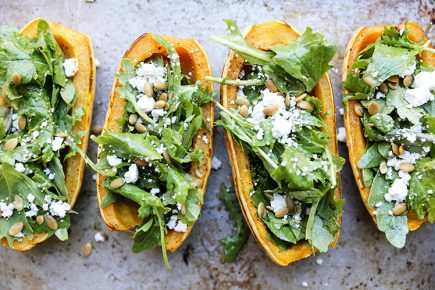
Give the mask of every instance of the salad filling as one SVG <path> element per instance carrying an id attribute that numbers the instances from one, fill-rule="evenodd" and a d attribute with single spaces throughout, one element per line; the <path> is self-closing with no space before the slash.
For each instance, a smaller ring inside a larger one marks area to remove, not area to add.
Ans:
<path id="1" fill-rule="evenodd" d="M 323 114 L 321 101 L 311 93 L 323 74 L 331 68 L 329 63 L 336 51 L 336 47 L 319 34 L 314 32 L 309 28 L 296 40 L 287 45 L 274 45 L 267 51 L 255 48 L 246 42 L 234 21 L 226 20 L 230 36 L 213 37 L 216 41 L 229 47 L 245 59 L 237 80 L 210 77 L 209 79 L 219 83 L 238 86 L 237 95 L 228 108 L 219 104 L 221 119 L 218 124 L 223 126 L 238 141 L 249 158 L 251 174 L 254 186 L 251 191 L 251 201 L 257 208 L 257 213 L 268 229 L 268 238 L 284 250 L 304 239 L 320 251 L 327 251 L 329 244 L 335 241 L 340 228 L 343 201 L 335 199 L 334 192 L 338 185 L 337 175 L 345 160 L 334 155 L 326 146 L 331 139 L 324 130 Z"/>
<path id="2" fill-rule="evenodd" d="M 71 203 L 65 181 L 63 162 L 77 153 L 72 147 L 77 147 L 84 132 L 73 132 L 73 126 L 85 113 L 85 108 L 75 108 L 76 98 L 73 78 L 78 69 L 77 58 L 67 58 L 53 36 L 53 32 L 46 21 L 42 20 L 38 24 L 36 37 L 30 38 L 22 35 L 15 28 L 4 27 L 0 30 L 0 82 L 2 89 L 0 96 L 0 239 L 6 238 L 10 248 L 14 248 L 14 241 L 32 240 L 36 234 L 56 235 L 60 240 L 66 240 L 68 236 Z"/>
<path id="3" fill-rule="evenodd" d="M 122 197 L 139 204 L 138 217 L 141 222 L 134 230 L 133 243 L 133 252 L 139 252 L 161 245 L 165 262 L 169 268 L 166 252 L 165 236 L 168 231 L 172 231 L 184 233 L 199 217 L 202 198 L 201 183 L 195 173 L 191 172 L 192 164 L 203 162 L 203 152 L 194 148 L 195 138 L 209 144 L 208 134 L 200 134 L 198 130 L 207 128 L 201 107 L 212 100 L 212 95 L 200 81 L 192 83 L 189 76 L 181 73 L 180 58 L 172 43 L 157 35 L 152 35 L 153 39 L 166 49 L 168 56 L 157 55 L 137 64 L 126 58 L 121 61 L 121 72 L 116 75 L 122 87 L 118 88 L 117 93 L 127 100 L 124 110 L 124 117 L 118 121 L 120 128 L 117 132 L 104 130 L 101 136 L 91 138 L 102 146 L 103 150 L 99 155 L 99 162 L 92 167 L 107 178 L 103 186 L 108 190 L 102 200 L 101 207 L 106 207 Z"/>
<path id="4" fill-rule="evenodd" d="M 382 36 L 362 50 L 343 84 L 344 88 L 349 91 L 344 100 L 359 100 L 358 104 L 354 107 L 356 115 L 360 117 L 366 142 L 366 150 L 356 165 L 362 170 L 364 187 L 370 188 L 368 204 L 376 219 L 379 230 L 384 231 L 388 241 L 397 248 L 404 247 L 408 230 L 408 213 L 412 213 L 421 220 L 427 217 L 430 223 L 435 220 L 435 162 L 434 158 L 435 126 L 435 68 L 427 63 L 420 61 L 419 56 L 423 51 L 435 51 L 426 46 L 430 43 L 414 42 L 409 39 L 406 26 L 401 30 L 395 27 L 385 27 Z"/>

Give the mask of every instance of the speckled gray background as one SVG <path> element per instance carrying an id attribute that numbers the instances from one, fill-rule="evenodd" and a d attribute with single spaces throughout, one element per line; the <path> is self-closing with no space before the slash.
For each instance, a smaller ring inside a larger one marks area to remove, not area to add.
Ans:
<path id="1" fill-rule="evenodd" d="M 327 253 L 300 261 L 283 268 L 271 263 L 252 237 L 235 263 L 220 264 L 222 249 L 219 240 L 231 231 L 226 214 L 216 196 L 220 183 L 230 181 L 230 170 L 221 130 L 217 128 L 214 143 L 214 153 L 223 163 L 223 167 L 211 174 L 201 218 L 184 244 L 177 253 L 170 255 L 171 271 L 165 269 L 159 249 L 137 254 L 130 253 L 130 234 L 123 232 L 109 233 L 99 215 L 92 170 L 86 170 L 83 188 L 75 209 L 81 214 L 72 217 L 71 240 L 62 243 L 53 238 L 28 252 L 20 253 L 0 247 L 0 289 L 164 289 L 300 289 L 307 283 L 309 289 L 435 289 L 435 225 L 425 225 L 419 231 L 409 234 L 406 247 L 401 250 L 394 249 L 377 230 L 362 204 L 348 163 L 342 173 L 343 194 L 346 199 L 341 236 L 338 246 Z M 235 18 L 242 29 L 250 24 L 279 19 L 287 21 L 302 31 L 309 25 L 316 31 L 321 32 L 338 45 L 338 54 L 333 62 L 337 69 L 330 73 L 334 85 L 337 107 L 341 101 L 340 74 L 345 47 L 353 32 L 362 25 L 376 25 L 386 23 L 398 23 L 410 18 L 423 26 L 428 20 L 426 7 L 418 1 L 215 1 L 122 1 L 98 0 L 91 4 L 83 0 L 59 1 L 16 1 L 0 0 L 0 23 L 21 27 L 34 17 L 45 17 L 89 34 L 94 43 L 95 55 L 102 64 L 97 71 L 97 87 L 94 108 L 94 124 L 103 124 L 114 72 L 124 52 L 137 37 L 145 32 L 196 38 L 208 52 L 214 74 L 219 75 L 228 49 L 212 42 L 209 36 L 226 33 L 223 18 Z M 93 241 L 94 250 L 89 258 L 82 257 L 83 244 Z M 93 236 L 97 230 L 109 236 L 105 243 L 95 243 Z M 91 143 L 89 154 L 95 156 L 97 147 Z M 347 156 L 345 145 L 340 144 L 340 155 Z M 324 259 L 321 266 L 315 261 L 319 258 Z M 338 123 L 342 125 L 342 117 L 338 116 Z M 434 28 L 431 35 L 434 40 Z"/>

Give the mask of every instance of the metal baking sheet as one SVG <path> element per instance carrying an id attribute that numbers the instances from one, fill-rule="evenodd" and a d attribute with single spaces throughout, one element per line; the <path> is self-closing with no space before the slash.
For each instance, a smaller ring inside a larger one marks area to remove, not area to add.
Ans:
<path id="1" fill-rule="evenodd" d="M 435 289 L 435 225 L 426 225 L 416 232 L 409 233 L 405 249 L 398 250 L 389 245 L 382 233 L 378 232 L 362 204 L 348 162 L 342 172 L 342 192 L 346 201 L 339 245 L 328 252 L 294 263 L 287 267 L 276 266 L 266 257 L 252 236 L 235 263 L 222 264 L 220 260 L 222 253 L 220 239 L 232 231 L 227 215 L 216 195 L 221 182 L 229 183 L 231 172 L 221 130 L 217 128 L 214 141 L 214 153 L 223 163 L 222 168 L 211 173 L 201 218 L 184 244 L 176 253 L 170 255 L 171 271 L 165 269 L 159 248 L 139 254 L 131 254 L 131 235 L 124 232 L 109 232 L 100 218 L 92 172 L 87 168 L 81 194 L 75 209 L 81 214 L 72 216 L 71 239 L 60 243 L 55 237 L 24 254 L 0 247 L 0 289 L 222 289 Z M 410 19 L 424 26 L 428 21 L 427 12 L 434 8 L 433 1 L 242 1 L 181 1 L 139 1 L 97 0 L 91 4 L 84 0 L 58 1 L 49 0 L 31 1 L 16 1 L 0 0 L 0 23 L 21 27 L 31 19 L 38 17 L 61 22 L 65 25 L 87 33 L 92 38 L 96 57 L 101 64 L 97 71 L 97 84 L 93 125 L 103 125 L 114 73 L 124 52 L 137 37 L 146 32 L 197 39 L 207 51 L 215 75 L 219 75 L 228 51 L 225 47 L 212 42 L 210 36 L 226 33 L 223 18 L 233 18 L 243 28 L 250 24 L 283 19 L 302 31 L 308 26 L 324 34 L 339 47 L 333 63 L 335 67 L 330 73 L 333 82 L 337 107 L 341 106 L 340 74 L 346 44 L 355 30 L 364 25 L 377 25 L 387 23 L 398 23 Z M 82 257 L 83 245 L 90 240 L 95 248 L 89 257 Z M 105 243 L 96 243 L 93 236 L 98 230 L 109 237 Z M 96 145 L 92 141 L 88 154 L 95 157 Z M 344 144 L 340 144 L 340 154 L 346 158 L 347 150 Z M 342 117 L 337 115 L 338 126 L 342 126 Z M 435 40 L 433 28 L 431 35 Z"/>

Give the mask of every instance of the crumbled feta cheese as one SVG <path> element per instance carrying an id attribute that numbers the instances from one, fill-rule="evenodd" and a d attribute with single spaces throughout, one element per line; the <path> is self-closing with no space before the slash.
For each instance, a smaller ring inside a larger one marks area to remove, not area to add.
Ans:
<path id="1" fill-rule="evenodd" d="M 106 159 L 107 159 L 108 164 L 113 167 L 115 167 L 122 163 L 122 159 L 117 157 L 116 155 L 107 155 Z"/>
<path id="2" fill-rule="evenodd" d="M 25 172 L 26 169 L 25 168 L 23 164 L 24 163 L 16 163 L 15 166 L 15 170 L 22 173 Z"/>
<path id="3" fill-rule="evenodd" d="M 209 141 L 206 135 L 203 135 L 202 139 L 205 144 L 208 144 L 209 142 Z"/>
<path id="4" fill-rule="evenodd" d="M 52 150 L 55 152 L 61 149 L 64 139 L 65 138 L 59 137 L 55 137 L 52 142 Z"/>
<path id="5" fill-rule="evenodd" d="M 94 58 L 94 63 L 96 68 L 99 68 L 101 65 L 100 61 L 96 58 Z"/>
<path id="6" fill-rule="evenodd" d="M 152 188 L 150 191 L 150 192 L 152 195 L 156 195 L 156 194 L 160 193 L 160 189 L 158 188 Z"/>
<path id="7" fill-rule="evenodd" d="M 129 80 L 130 85 L 142 92 L 145 82 L 155 83 L 156 82 L 165 82 L 166 69 L 162 66 L 157 66 L 152 63 L 145 63 L 141 62 L 138 66 L 136 70 L 136 77 Z"/>
<path id="8" fill-rule="evenodd" d="M 273 195 L 272 201 L 271 199 L 270 204 L 272 208 L 275 213 L 280 209 L 287 206 L 286 205 L 285 196 L 275 193 Z"/>
<path id="9" fill-rule="evenodd" d="M 375 96 L 375 99 L 380 99 L 385 98 L 386 95 L 379 91 L 378 91 Z"/>
<path id="10" fill-rule="evenodd" d="M 94 236 L 94 240 L 97 242 L 105 242 L 105 238 L 100 232 L 96 232 Z"/>
<path id="11" fill-rule="evenodd" d="M 391 186 L 388 190 L 388 194 L 387 192 L 384 197 L 386 201 L 390 202 L 392 201 L 401 202 L 405 200 L 408 194 L 408 181 L 404 178 L 398 178 L 393 181 L 393 182 Z"/>
<path id="12" fill-rule="evenodd" d="M 343 116 L 344 114 L 344 108 L 339 108 L 339 114 Z"/>
<path id="13" fill-rule="evenodd" d="M 160 117 L 165 115 L 166 113 L 166 111 L 162 109 L 154 109 L 151 111 L 151 115 L 152 115 L 154 119 L 158 119 Z"/>
<path id="14" fill-rule="evenodd" d="M 262 96 L 262 100 L 255 105 L 251 113 L 251 118 L 249 118 L 252 123 L 255 124 L 259 124 L 265 117 L 265 115 L 263 111 L 266 106 L 275 105 L 279 108 L 278 109 L 279 112 L 284 110 L 285 112 L 285 101 L 284 97 L 276 93 L 274 93 L 267 89 L 266 89 L 261 92 Z"/>
<path id="15" fill-rule="evenodd" d="M 259 128 L 257 134 L 256 133 L 256 137 L 258 140 L 262 140 L 264 136 L 264 130 L 261 128 Z"/>
<path id="16" fill-rule="evenodd" d="M 50 214 L 53 216 L 57 216 L 61 218 L 63 218 L 65 217 L 68 210 L 70 210 L 70 206 L 68 203 L 61 201 L 52 201 L 50 205 L 49 206 Z"/>
<path id="17" fill-rule="evenodd" d="M 0 202 L 0 206 L 1 214 L 2 217 L 7 219 L 8 218 L 11 216 L 12 216 L 14 209 L 14 205 L 11 203 L 7 204 L 4 202 Z"/>
<path id="18" fill-rule="evenodd" d="M 212 161 L 212 165 L 211 163 L 212 169 L 217 170 L 221 168 L 222 164 L 222 163 L 217 157 L 213 156 Z"/>
<path id="19" fill-rule="evenodd" d="M 414 88 L 406 90 L 405 95 L 405 100 L 409 103 L 410 107 L 416 107 L 420 106 L 424 104 L 430 100 L 431 101 L 435 99 L 431 91 L 435 90 L 435 71 L 431 72 L 421 72 L 414 76 L 414 80 L 412 86 Z"/>
<path id="20" fill-rule="evenodd" d="M 305 281 L 303 281 L 302 284 L 303 287 L 308 287 L 308 283 Z"/>
<path id="21" fill-rule="evenodd" d="M 40 135 L 39 131 L 33 131 L 32 134 L 32 138 L 35 139 Z"/>
<path id="22" fill-rule="evenodd" d="M 278 115 L 273 119 L 272 136 L 276 139 L 286 136 L 290 133 L 293 126 L 293 123 L 289 120 L 280 115 Z"/>
<path id="23" fill-rule="evenodd" d="M 317 257 L 316 262 L 318 265 L 322 265 L 323 263 L 323 259 L 322 258 L 318 258 Z"/>
<path id="24" fill-rule="evenodd" d="M 339 127 L 338 130 L 337 136 L 337 140 L 340 142 L 346 142 L 346 131 L 344 127 Z"/>
<path id="25" fill-rule="evenodd" d="M 78 60 L 75 58 L 68 58 L 70 59 L 65 59 L 63 66 L 65 72 L 65 76 L 67 77 L 71 77 L 75 75 L 78 70 Z"/>
<path id="26" fill-rule="evenodd" d="M 178 224 L 174 227 L 174 231 L 179 232 L 186 232 L 187 228 L 187 224 L 183 223 L 180 219 L 177 223 Z"/>
<path id="27" fill-rule="evenodd" d="M 33 217 L 37 215 L 38 214 L 38 210 L 37 206 L 33 203 L 30 203 L 29 206 L 29 210 L 25 212 L 25 216 L 28 217 Z"/>
<path id="28" fill-rule="evenodd" d="M 178 216 L 176 215 L 172 215 L 169 220 L 167 224 L 166 224 L 168 228 L 172 230 L 173 229 L 174 229 L 177 223 Z"/>
<path id="29" fill-rule="evenodd" d="M 126 183 L 135 183 L 138 179 L 138 174 L 139 176 L 138 169 L 138 168 L 136 164 L 132 164 L 131 166 L 130 164 L 128 171 L 124 174 L 124 178 Z"/>
<path id="30" fill-rule="evenodd" d="M 144 112 L 147 113 L 153 110 L 154 108 L 155 101 L 154 98 L 146 96 L 147 95 L 141 94 L 138 97 L 137 105 L 138 109 L 139 109 Z"/>
<path id="31" fill-rule="evenodd" d="M 27 197 L 28 202 L 33 203 L 35 199 L 35 196 L 32 194 L 28 194 Z"/>

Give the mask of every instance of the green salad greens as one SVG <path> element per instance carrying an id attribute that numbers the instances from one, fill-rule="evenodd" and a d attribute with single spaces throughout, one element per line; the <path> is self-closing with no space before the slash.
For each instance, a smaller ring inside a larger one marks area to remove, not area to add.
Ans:
<path id="1" fill-rule="evenodd" d="M 435 159 L 435 104 L 434 100 L 435 86 L 435 68 L 429 64 L 419 60 L 419 55 L 426 50 L 434 50 L 427 47 L 427 43 L 415 43 L 408 38 L 408 29 L 399 30 L 394 27 L 384 28 L 384 34 L 362 51 L 353 66 L 342 86 L 350 93 L 345 95 L 344 102 L 348 100 L 360 100 L 354 110 L 361 120 L 367 144 L 366 152 L 357 163 L 362 172 L 365 187 L 371 187 L 368 204 L 376 218 L 379 230 L 384 231 L 388 241 L 397 248 L 404 247 L 408 230 L 408 212 L 413 212 L 418 219 L 428 218 L 429 222 L 435 221 Z"/>
<path id="2" fill-rule="evenodd" d="M 122 197 L 133 201 L 139 205 L 138 216 L 142 222 L 134 231 L 132 251 L 137 253 L 161 245 L 166 266 L 169 267 L 165 245 L 165 235 L 168 230 L 183 232 L 199 218 L 202 201 L 202 194 L 195 176 L 188 174 L 192 162 L 203 162 L 203 153 L 193 148 L 193 138 L 200 138 L 206 143 L 211 142 L 206 135 L 196 134 L 200 128 L 207 128 L 203 118 L 201 106 L 212 100 L 212 94 L 199 82 L 192 84 L 189 80 L 189 76 L 182 74 L 179 57 L 173 45 L 157 35 L 153 35 L 154 39 L 167 49 L 169 57 L 155 56 L 136 65 L 130 59 L 123 59 L 121 63 L 121 71 L 117 76 L 122 87 L 117 89 L 117 93 L 127 100 L 124 117 L 118 121 L 122 129 L 117 132 L 104 131 L 99 137 L 91 137 L 94 141 L 100 144 L 104 149 L 99 156 L 100 160 L 95 166 L 88 160 L 97 172 L 109 177 L 104 184 L 108 191 L 101 202 L 103 208 Z"/>
<path id="3" fill-rule="evenodd" d="M 68 196 L 62 164 L 66 159 L 76 154 L 69 144 L 77 146 L 83 134 L 73 132 L 72 127 L 85 113 L 84 108 L 73 109 L 76 100 L 74 84 L 71 78 L 77 70 L 77 59 L 66 59 L 46 21 L 40 20 L 37 29 L 37 35 L 33 38 L 24 37 L 15 28 L 1 27 L 0 38 L 0 83 L 2 87 L 0 98 L 0 239 L 6 238 L 11 248 L 14 241 L 33 240 L 34 234 L 46 233 L 50 236 L 54 234 L 61 240 L 66 240 L 68 236 L 70 202 Z"/>
<path id="4" fill-rule="evenodd" d="M 334 155 L 327 147 L 330 137 L 324 130 L 325 125 L 320 112 L 322 105 L 321 101 L 310 93 L 319 80 L 331 67 L 328 63 L 333 57 L 337 49 L 320 34 L 315 33 L 309 28 L 296 40 L 287 45 L 272 46 L 269 51 L 259 50 L 248 44 L 234 21 L 226 20 L 230 35 L 214 37 L 216 41 L 227 46 L 246 59 L 238 80 L 230 80 L 222 78 L 209 78 L 220 83 L 230 83 L 239 86 L 236 100 L 232 103 L 238 108 L 226 108 L 219 104 L 221 119 L 218 123 L 228 130 L 241 145 L 249 157 L 252 177 L 254 184 L 251 194 L 251 201 L 258 209 L 258 214 L 269 230 L 268 237 L 280 247 L 284 249 L 303 240 L 307 241 L 314 247 L 321 251 L 327 251 L 328 245 L 334 241 L 339 230 L 343 204 L 343 200 L 337 200 L 333 194 L 338 185 L 337 174 L 344 163 L 343 159 Z"/>
<path id="5" fill-rule="evenodd" d="M 226 237 L 221 240 L 224 248 L 224 255 L 221 262 L 230 262 L 234 261 L 241 250 L 247 241 L 250 233 L 249 228 L 246 223 L 244 219 L 243 214 L 239 205 L 235 191 L 233 187 L 227 187 L 223 182 L 220 187 L 219 197 L 229 214 L 229 218 L 232 222 L 234 227 L 234 233 L 230 236 Z"/>

